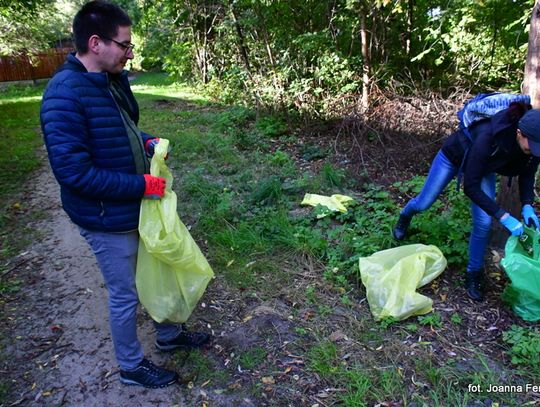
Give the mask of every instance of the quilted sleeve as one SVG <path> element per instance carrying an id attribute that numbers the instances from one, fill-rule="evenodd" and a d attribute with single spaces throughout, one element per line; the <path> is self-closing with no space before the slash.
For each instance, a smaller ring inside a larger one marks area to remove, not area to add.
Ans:
<path id="1" fill-rule="evenodd" d="M 142 198 L 144 191 L 144 179 L 142 175 L 132 174 L 98 168 L 93 163 L 85 110 L 80 98 L 72 88 L 63 83 L 55 83 L 48 87 L 43 98 L 40 115 L 43 135 L 49 158 L 53 172 L 60 185 L 70 189 L 82 196 L 95 199 L 120 200 L 133 200 Z"/>

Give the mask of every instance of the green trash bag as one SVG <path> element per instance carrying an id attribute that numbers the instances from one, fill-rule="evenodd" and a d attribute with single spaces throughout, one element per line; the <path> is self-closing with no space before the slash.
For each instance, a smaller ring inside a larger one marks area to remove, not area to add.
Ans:
<path id="1" fill-rule="evenodd" d="M 525 320 L 530 321 L 536 321 L 540 320 L 540 232 L 530 228 L 526 227 L 524 235 L 520 236 L 510 236 L 507 241 L 505 247 L 505 257 L 501 260 L 501 264 L 512 283 L 506 289 L 504 293 L 505 300 L 509 302 L 516 314 Z"/>
<path id="2" fill-rule="evenodd" d="M 359 259 L 359 264 L 362 282 L 366 288 L 367 298 L 372 314 L 377 321 L 387 317 L 393 317 L 398 320 L 402 320 L 414 315 L 422 315 L 432 311 L 432 300 L 427 297 L 416 292 L 417 289 L 429 283 L 443 272 L 446 267 L 447 262 L 441 251 L 434 245 L 412 244 L 377 252 L 370 256 Z"/>
<path id="3" fill-rule="evenodd" d="M 167 154 L 169 142 L 162 138 L 155 148 L 155 152 L 151 162 L 151 174 L 166 178 L 166 189 L 164 197 L 160 200 L 142 199 L 139 224 L 140 236 L 136 277 L 136 285 L 140 301 L 155 322 L 182 323 L 187 320 L 203 294 L 207 285 L 214 274 L 210 266 L 185 226 L 180 220 L 177 213 L 177 196 L 171 189 L 173 178 L 163 159 Z"/>

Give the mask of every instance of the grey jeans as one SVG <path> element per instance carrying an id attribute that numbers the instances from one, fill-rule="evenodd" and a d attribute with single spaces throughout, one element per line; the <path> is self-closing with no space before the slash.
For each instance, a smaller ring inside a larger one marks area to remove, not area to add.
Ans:
<path id="1" fill-rule="evenodd" d="M 143 358 L 144 353 L 140 342 L 137 336 L 136 316 L 137 308 L 139 302 L 135 284 L 135 276 L 139 236 L 137 231 L 122 233 L 111 233 L 91 231 L 79 227 L 82 236 L 87 240 L 95 255 L 103 276 L 109 295 L 109 312 L 111 332 L 117 361 L 121 369 L 127 371 L 135 369 Z M 167 341 L 176 337 L 182 330 L 180 325 L 154 323 L 157 333 L 157 338 L 161 341 Z"/>

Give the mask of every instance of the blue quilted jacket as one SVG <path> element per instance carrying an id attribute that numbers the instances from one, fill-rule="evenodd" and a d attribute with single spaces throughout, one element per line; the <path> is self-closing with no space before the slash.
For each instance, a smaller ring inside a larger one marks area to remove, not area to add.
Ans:
<path id="1" fill-rule="evenodd" d="M 114 78 L 108 73 L 89 73 L 74 54 L 70 54 L 48 84 L 43 97 L 40 116 L 43 135 L 53 173 L 60 185 L 63 208 L 75 224 L 92 231 L 117 232 L 131 231 L 138 227 L 140 203 L 144 194 L 145 184 L 143 175 L 137 173 L 135 159 L 145 159 L 143 145 L 151 136 L 142 132 L 140 147 L 132 148 L 119 107 L 109 89 L 109 81 L 117 80 L 128 97 L 131 108 L 129 114 L 134 123 L 138 123 L 138 106 L 129 87 L 126 71 Z"/>

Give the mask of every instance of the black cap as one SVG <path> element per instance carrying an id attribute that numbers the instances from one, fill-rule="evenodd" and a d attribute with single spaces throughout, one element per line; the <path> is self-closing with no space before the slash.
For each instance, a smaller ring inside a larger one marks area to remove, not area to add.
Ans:
<path id="1" fill-rule="evenodd" d="M 529 147 L 531 154 L 537 157 L 540 157 L 540 109 L 533 109 L 526 112 L 524 116 L 519 120 L 518 127 L 526 138 L 528 139 Z"/>

